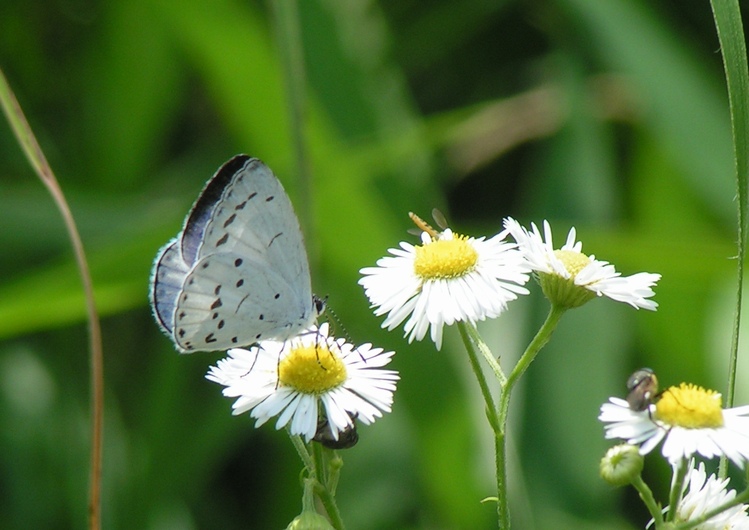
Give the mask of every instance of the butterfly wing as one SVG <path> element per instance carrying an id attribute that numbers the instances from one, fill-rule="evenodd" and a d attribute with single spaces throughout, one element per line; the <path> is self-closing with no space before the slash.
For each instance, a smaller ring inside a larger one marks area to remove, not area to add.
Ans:
<path id="1" fill-rule="evenodd" d="M 293 285 L 311 301 L 311 291 L 309 267 L 300 227 L 292 205 L 280 182 L 266 165 L 257 159 L 248 159 L 224 189 L 220 200 L 216 205 L 205 228 L 198 254 L 199 258 L 215 253 L 233 252 L 242 256 L 262 255 L 287 282 Z"/>
<path id="2" fill-rule="evenodd" d="M 159 252 L 155 261 L 151 278 L 151 287 L 150 300 L 154 315 L 161 328 L 166 334 L 171 336 L 173 328 L 173 319 L 177 301 L 185 278 L 189 271 L 189 267 L 185 264 L 179 249 L 179 238 L 175 238 L 165 245 Z"/>
<path id="3" fill-rule="evenodd" d="M 295 335 L 310 325 L 316 316 L 309 301 L 305 302 L 299 298 L 293 287 L 278 272 L 274 266 L 264 260 L 252 259 L 232 253 L 221 253 L 207 256 L 201 259 L 186 277 L 177 302 L 173 336 L 178 347 L 185 351 L 220 350 L 246 345 L 272 338 L 281 340 Z"/>
<path id="4" fill-rule="evenodd" d="M 312 297 L 308 262 L 299 225 L 290 201 L 279 181 L 261 161 L 239 154 L 223 165 L 205 186 L 187 218 L 181 233 L 161 250 L 156 260 L 152 277 L 151 301 L 157 320 L 181 351 L 216 350 L 251 344 L 261 339 L 284 339 L 294 335 L 315 321 L 316 314 Z"/>

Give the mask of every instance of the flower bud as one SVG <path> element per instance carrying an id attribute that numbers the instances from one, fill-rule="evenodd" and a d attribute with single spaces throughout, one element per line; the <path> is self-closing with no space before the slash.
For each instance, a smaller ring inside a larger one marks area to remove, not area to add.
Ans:
<path id="1" fill-rule="evenodd" d="M 305 511 L 298 516 L 287 526 L 287 530 L 334 530 L 334 528 L 325 517 L 315 512 L 309 511 Z"/>
<path id="2" fill-rule="evenodd" d="M 636 446 L 625 444 L 620 444 L 609 449 L 600 463 L 600 474 L 603 479 L 614 486 L 623 486 L 631 483 L 641 474 L 644 464 L 644 459 Z"/>

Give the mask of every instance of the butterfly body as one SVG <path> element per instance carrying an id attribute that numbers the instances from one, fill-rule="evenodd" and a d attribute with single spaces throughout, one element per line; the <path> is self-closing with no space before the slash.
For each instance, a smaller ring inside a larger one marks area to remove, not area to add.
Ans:
<path id="1" fill-rule="evenodd" d="M 151 302 L 157 321 L 181 352 L 221 350 L 248 345 L 267 339 L 285 340 L 301 332 L 316 321 L 319 308 L 312 295 L 309 268 L 301 231 L 290 201 L 278 179 L 260 160 L 243 155 L 237 155 L 222 166 L 206 185 L 186 218 L 182 231 L 158 252 L 152 273 Z"/>

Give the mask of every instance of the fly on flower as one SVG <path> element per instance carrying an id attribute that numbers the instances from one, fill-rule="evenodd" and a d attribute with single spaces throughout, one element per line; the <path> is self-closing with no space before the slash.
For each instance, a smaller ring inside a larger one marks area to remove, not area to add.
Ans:
<path id="1" fill-rule="evenodd" d="M 627 382 L 627 387 L 629 391 L 626 400 L 632 410 L 641 411 L 648 409 L 649 407 L 659 395 L 658 392 L 658 381 L 652 369 L 648 368 L 643 368 L 634 372 L 629 378 Z"/>
<path id="2" fill-rule="evenodd" d="M 437 349 L 441 348 L 444 325 L 451 325 L 458 321 L 475 322 L 499 316 L 507 307 L 507 303 L 528 292 L 523 286 L 529 279 L 529 268 L 515 244 L 505 240 L 507 232 L 502 232 L 488 239 L 457 234 L 445 226 L 440 232 L 411 213 L 414 223 L 421 229 L 419 246 L 402 241 L 399 248 L 389 250 L 391 255 L 379 259 L 375 267 L 367 267 L 360 270 L 363 277 L 359 280 L 377 316 L 388 314 L 381 327 L 392 330 L 406 320 L 404 331 L 410 342 L 423 339 L 428 329 Z"/>
<path id="3" fill-rule="evenodd" d="M 386 352 L 369 344 L 356 347 L 342 339 L 337 339 L 329 335 L 328 324 L 322 324 L 319 328 L 311 327 L 305 333 L 285 341 L 264 341 L 247 349 L 234 348 L 228 351 L 229 356 L 210 369 L 205 378 L 225 386 L 223 394 L 228 397 L 237 398 L 232 407 L 234 416 L 249 411 L 258 427 L 277 415 L 276 429 L 288 426 L 291 434 L 303 436 L 308 441 L 323 438 L 333 444 L 340 443 L 353 445 L 356 436 L 355 419 L 364 424 L 370 424 L 384 412 L 390 412 L 398 376 L 396 371 L 381 368 L 390 362 L 394 352 Z M 320 432 L 321 417 L 328 427 Z"/>
<path id="4" fill-rule="evenodd" d="M 616 301 L 628 303 L 636 308 L 655 310 L 658 304 L 649 298 L 655 295 L 652 288 L 661 277 L 660 274 L 641 273 L 623 278 L 609 262 L 596 260 L 594 255 L 588 256 L 582 253 L 582 242 L 576 241 L 576 232 L 574 227 L 570 229 L 566 242 L 560 249 L 555 250 L 553 246 L 551 227 L 547 221 L 543 222 L 544 232 L 543 237 L 535 224 L 531 224 L 531 232 L 524 228 L 515 219 L 507 218 L 504 222 L 505 229 L 512 235 L 537 277 L 545 295 L 552 303 L 565 308 L 579 307 L 597 296 L 605 296 Z"/>
<path id="5" fill-rule="evenodd" d="M 739 466 L 743 466 L 749 458 L 749 406 L 745 406 L 723 409 L 721 393 L 691 384 L 681 383 L 662 392 L 656 403 L 647 405 L 643 410 L 637 410 L 627 401 L 613 396 L 601 406 L 599 420 L 605 424 L 606 439 L 622 439 L 633 445 L 640 445 L 640 454 L 647 454 L 663 440 L 662 454 L 673 464 L 696 453 L 708 458 L 725 455 Z"/>

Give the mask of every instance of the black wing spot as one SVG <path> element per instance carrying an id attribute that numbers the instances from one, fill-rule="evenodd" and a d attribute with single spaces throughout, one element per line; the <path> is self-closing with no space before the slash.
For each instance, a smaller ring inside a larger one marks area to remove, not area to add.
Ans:
<path id="1" fill-rule="evenodd" d="M 236 283 L 236 287 L 238 288 L 242 286 L 244 283 L 244 279 L 239 279 Z"/>
<path id="2" fill-rule="evenodd" d="M 183 302 L 187 301 L 188 297 L 187 293 L 183 294 L 182 298 L 182 302 Z"/>
<path id="3" fill-rule="evenodd" d="M 243 210 L 246 205 L 247 201 L 245 201 L 236 205 L 235 208 L 236 211 L 240 211 Z"/>
<path id="4" fill-rule="evenodd" d="M 274 299 L 279 299 L 280 297 L 280 293 L 276 293 L 274 297 Z"/>
<path id="5" fill-rule="evenodd" d="M 259 320 L 262 320 L 260 321 L 264 320 L 264 315 L 262 314 L 259 315 Z"/>
<path id="6" fill-rule="evenodd" d="M 258 333 L 255 337 L 256 340 L 260 340 L 261 336 L 262 338 L 262 333 Z"/>
<path id="7" fill-rule="evenodd" d="M 233 223 L 236 218 L 236 213 L 230 215 L 225 222 L 224 221 L 223 227 L 226 228 L 231 224 Z"/>
<path id="8" fill-rule="evenodd" d="M 179 320 L 183 319 L 186 315 L 187 314 L 183 311 L 181 311 L 178 316 L 178 320 Z"/>
<path id="9" fill-rule="evenodd" d="M 216 309 L 222 306 L 222 303 L 221 298 L 218 298 L 211 304 L 210 309 Z"/>
<path id="10" fill-rule="evenodd" d="M 214 312 L 212 315 L 212 319 L 214 319 L 214 320 L 218 318 L 219 314 L 218 312 Z"/>
<path id="11" fill-rule="evenodd" d="M 238 343 L 238 336 L 237 338 L 236 336 L 231 338 L 231 342 L 235 344 Z"/>
<path id="12" fill-rule="evenodd" d="M 214 290 L 214 294 L 217 296 L 219 295 L 221 290 L 222 286 L 220 283 L 219 286 L 218 284 Z"/>
<path id="13" fill-rule="evenodd" d="M 185 336 L 185 330 L 182 328 L 181 327 L 178 331 L 178 335 L 181 339 L 182 338 Z"/>
<path id="14" fill-rule="evenodd" d="M 216 242 L 216 245 L 217 247 L 222 245 L 226 243 L 228 241 L 229 235 L 230 234 L 226 233 Z"/>
<path id="15" fill-rule="evenodd" d="M 235 267 L 239 267 L 243 264 L 243 260 L 241 258 L 237 258 L 234 262 Z"/>
<path id="16" fill-rule="evenodd" d="M 214 335 L 214 333 L 211 333 L 204 338 L 206 339 L 204 339 L 206 343 L 210 343 L 217 342 L 217 340 Z"/>
<path id="17" fill-rule="evenodd" d="M 257 192 L 252 192 L 248 197 L 247 199 L 248 201 L 252 199 L 257 196 Z"/>
<path id="18" fill-rule="evenodd" d="M 225 323 L 225 322 L 223 319 L 218 322 L 217 329 L 222 329 L 224 327 Z"/>
<path id="19" fill-rule="evenodd" d="M 202 267 L 203 269 L 207 269 L 209 265 L 209 263 L 210 262 L 207 261 L 203 262 Z"/>
<path id="20" fill-rule="evenodd" d="M 192 278 L 188 281 L 188 285 L 192 286 L 194 283 L 195 279 L 193 278 Z"/>

